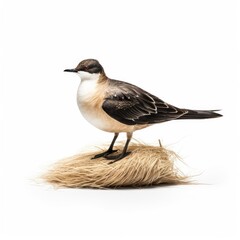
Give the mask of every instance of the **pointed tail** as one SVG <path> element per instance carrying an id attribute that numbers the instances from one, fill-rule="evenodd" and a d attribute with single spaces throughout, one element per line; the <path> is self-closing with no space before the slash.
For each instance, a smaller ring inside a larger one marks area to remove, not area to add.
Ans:
<path id="1" fill-rule="evenodd" d="M 182 109 L 188 111 L 187 113 L 176 119 L 204 119 L 213 118 L 222 117 L 222 115 L 218 113 L 215 112 L 219 111 L 221 110 L 194 110 Z"/>

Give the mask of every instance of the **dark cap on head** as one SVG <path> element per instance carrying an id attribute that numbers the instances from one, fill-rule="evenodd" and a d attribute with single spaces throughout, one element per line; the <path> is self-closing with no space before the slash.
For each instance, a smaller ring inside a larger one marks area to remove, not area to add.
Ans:
<path id="1" fill-rule="evenodd" d="M 86 59 L 82 61 L 77 65 L 78 66 L 74 69 L 66 69 L 63 71 L 68 72 L 73 72 L 84 71 L 90 73 L 104 73 L 104 70 L 100 63 L 98 61 L 94 59 Z"/>

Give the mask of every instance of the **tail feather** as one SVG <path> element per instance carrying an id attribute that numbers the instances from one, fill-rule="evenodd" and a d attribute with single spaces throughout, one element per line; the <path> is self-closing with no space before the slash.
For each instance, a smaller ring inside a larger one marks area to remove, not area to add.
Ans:
<path id="1" fill-rule="evenodd" d="M 187 113 L 176 119 L 204 119 L 213 118 L 222 117 L 222 115 L 218 113 L 215 112 L 219 111 L 221 110 L 194 110 L 182 109 L 187 111 Z"/>

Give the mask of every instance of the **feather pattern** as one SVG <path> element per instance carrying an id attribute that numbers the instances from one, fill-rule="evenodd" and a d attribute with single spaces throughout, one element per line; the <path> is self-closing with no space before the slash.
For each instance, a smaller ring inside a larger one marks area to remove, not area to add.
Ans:
<path id="1" fill-rule="evenodd" d="M 113 118 L 117 120 L 122 123 L 129 125 L 144 124 L 151 124 L 163 122 L 179 118 L 180 117 L 188 112 L 187 110 L 180 109 L 168 104 L 155 96 L 134 85 L 125 82 L 114 80 L 109 81 L 110 87 L 109 85 L 110 92 L 108 91 L 105 97 L 102 107 L 105 112 Z"/>

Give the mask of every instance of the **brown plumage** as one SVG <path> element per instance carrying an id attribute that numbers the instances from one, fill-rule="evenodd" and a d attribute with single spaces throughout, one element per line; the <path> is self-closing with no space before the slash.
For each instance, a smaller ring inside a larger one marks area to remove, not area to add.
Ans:
<path id="1" fill-rule="evenodd" d="M 153 124 L 160 123 L 172 120 L 183 119 L 199 119 L 220 117 L 223 116 L 215 111 L 217 110 L 191 110 L 178 108 L 165 102 L 157 97 L 138 87 L 129 83 L 111 79 L 107 77 L 102 66 L 97 60 L 91 59 L 81 61 L 75 69 L 66 69 L 65 72 L 74 72 L 79 74 L 82 80 L 79 87 L 78 94 L 78 106 L 84 117 L 91 123 L 98 128 L 102 130 L 115 133 L 114 138 L 109 148 L 106 152 L 97 155 L 93 158 L 104 157 L 111 160 L 120 160 L 128 154 L 127 149 L 133 133 L 136 130 L 144 128 Z M 122 153 L 118 155 L 111 155 L 114 151 L 113 146 L 117 137 L 120 132 L 126 132 L 128 138 Z"/>

